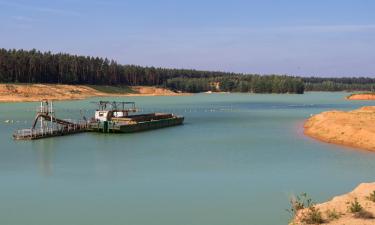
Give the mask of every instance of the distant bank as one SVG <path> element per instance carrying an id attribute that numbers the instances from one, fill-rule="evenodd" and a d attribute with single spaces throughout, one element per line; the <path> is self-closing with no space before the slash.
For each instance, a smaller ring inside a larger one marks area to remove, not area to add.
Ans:
<path id="1" fill-rule="evenodd" d="M 134 86 L 130 87 L 126 86 L 121 86 L 113 87 L 115 86 L 75 85 L 66 85 L 44 84 L 0 84 L 0 102 L 27 102 L 40 101 L 44 99 L 53 100 L 77 100 L 91 97 L 106 96 L 166 96 L 185 95 L 185 93 L 179 93 L 163 88 L 147 86 Z"/>

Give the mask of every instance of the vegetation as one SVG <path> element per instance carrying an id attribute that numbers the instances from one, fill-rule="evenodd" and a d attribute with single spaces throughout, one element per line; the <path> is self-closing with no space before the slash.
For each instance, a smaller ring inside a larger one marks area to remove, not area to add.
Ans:
<path id="1" fill-rule="evenodd" d="M 349 211 L 355 215 L 353 216 L 357 218 L 368 219 L 373 219 L 374 217 L 372 213 L 365 210 L 363 208 L 360 204 L 356 198 L 354 201 L 350 203 L 349 210 Z"/>
<path id="2" fill-rule="evenodd" d="M 306 224 L 320 224 L 324 223 L 324 218 L 323 220 L 322 214 L 319 209 L 316 208 L 315 205 L 312 200 L 306 193 L 303 193 L 298 196 L 294 197 L 291 198 L 290 203 L 290 209 L 287 210 L 290 214 L 292 218 L 296 218 L 297 215 L 300 210 L 307 209 L 307 210 L 303 212 L 300 216 L 301 223 L 302 222 Z"/>
<path id="3" fill-rule="evenodd" d="M 354 201 L 350 203 L 349 210 L 352 213 L 357 213 L 363 210 L 363 208 L 358 201 L 356 197 Z"/>
<path id="4" fill-rule="evenodd" d="M 112 94 L 135 94 L 136 92 L 128 86 L 120 85 L 121 86 L 115 85 L 117 86 L 101 85 L 87 85 L 90 87 L 101 92 Z"/>
<path id="5" fill-rule="evenodd" d="M 327 217 L 330 221 L 339 219 L 341 216 L 342 215 L 335 210 L 336 209 L 330 210 L 329 209 L 325 212 Z"/>
<path id="6" fill-rule="evenodd" d="M 309 197 L 308 197 L 307 193 L 302 193 L 302 194 L 295 196 L 293 196 L 290 200 L 290 208 L 286 211 L 289 212 L 292 218 L 294 218 L 300 210 L 311 207 L 313 204 L 312 199 Z"/>
<path id="7" fill-rule="evenodd" d="M 367 198 L 367 199 L 373 202 L 375 202 L 375 191 L 372 191 L 374 192 L 370 193 L 369 197 L 368 195 Z"/>
<path id="8" fill-rule="evenodd" d="M 353 77 L 345 78 L 325 78 L 312 77 L 308 78 L 303 78 L 303 82 L 305 83 L 305 90 L 308 91 L 366 91 L 375 92 L 375 78 L 369 78 L 361 77 L 357 78 Z"/>
<path id="9" fill-rule="evenodd" d="M 28 51 L 20 50 L 12 50 L 0 49 L 0 82 L 27 83 L 52 83 L 98 85 L 127 85 L 132 86 L 136 85 L 163 86 L 180 91 L 191 92 L 216 91 L 232 91 L 245 92 L 268 93 L 304 93 L 304 84 L 300 78 L 284 76 L 271 76 L 247 75 L 230 73 L 177 69 L 169 69 L 149 67 L 144 67 L 132 65 L 121 65 L 112 60 L 95 57 L 89 57 L 65 54 L 61 53 L 55 54 L 48 52 L 43 53 L 35 50 Z"/>
<path id="10" fill-rule="evenodd" d="M 132 86 L 139 85 L 168 87 L 177 91 L 191 92 L 218 91 L 223 91 L 263 93 L 295 93 L 302 94 L 305 90 L 310 91 L 341 91 L 346 90 L 351 91 L 355 90 L 360 91 L 375 91 L 375 79 L 369 78 L 318 78 L 314 77 L 306 78 L 272 75 L 264 76 L 253 74 L 240 74 L 212 71 L 204 71 L 181 69 L 170 69 L 150 67 L 144 67 L 133 65 L 122 65 L 113 60 L 105 58 L 72 55 L 62 53 L 54 54 L 50 52 L 41 52 L 34 49 L 29 51 L 23 50 L 14 50 L 0 49 L 0 82 L 5 83 L 42 83 L 65 84 L 103 85 L 112 86 Z"/>
<path id="11" fill-rule="evenodd" d="M 322 216 L 322 213 L 316 207 L 312 206 L 310 206 L 306 213 L 303 216 L 301 220 L 301 222 L 308 224 L 321 224 L 325 222 Z"/>
<path id="12" fill-rule="evenodd" d="M 232 75 L 230 76 L 223 76 L 204 78 L 184 78 L 179 77 L 167 80 L 166 86 L 172 89 L 187 92 L 204 92 L 209 91 L 216 92 L 214 91 L 231 92 L 241 92 L 264 93 L 291 93 L 304 94 L 304 85 L 301 79 L 293 77 L 285 76 L 280 76 L 272 75 L 268 76 L 252 75 Z"/>

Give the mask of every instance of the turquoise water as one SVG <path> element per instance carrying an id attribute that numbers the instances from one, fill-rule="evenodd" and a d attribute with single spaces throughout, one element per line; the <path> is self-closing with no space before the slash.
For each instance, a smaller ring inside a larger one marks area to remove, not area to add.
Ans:
<path id="1" fill-rule="evenodd" d="M 0 103 L 0 224 L 9 225 L 100 225 L 104 224 L 153 225 L 266 225 L 287 224 L 289 216 L 286 210 L 290 195 L 307 191 L 315 201 L 324 201 L 334 195 L 351 191 L 359 182 L 375 181 L 375 153 L 322 143 L 303 136 L 302 131 L 303 121 L 312 114 L 332 109 L 350 110 L 365 105 L 375 105 L 375 102 L 344 101 L 345 93 L 308 93 L 303 95 L 200 94 L 191 96 L 169 97 L 137 97 L 116 99 L 136 101 L 143 112 L 156 111 L 172 112 L 186 116 L 186 124 L 182 126 L 134 134 L 114 135 L 87 133 L 77 135 L 40 140 L 31 142 L 13 141 L 10 136 L 15 129 L 30 126 L 37 103 Z M 80 109 L 88 109 L 85 113 L 88 117 L 96 107 L 89 102 L 98 99 L 91 99 L 83 101 L 56 102 L 57 115 L 62 118 L 80 117 Z M 9 119 L 14 120 L 13 124 L 3 123 Z"/>

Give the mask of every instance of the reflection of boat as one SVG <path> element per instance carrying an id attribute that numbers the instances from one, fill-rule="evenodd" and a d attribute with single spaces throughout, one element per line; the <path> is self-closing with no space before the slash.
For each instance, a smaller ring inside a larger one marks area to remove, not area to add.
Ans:
<path id="1" fill-rule="evenodd" d="M 128 114 L 137 112 L 134 102 L 115 102 L 101 101 L 97 104 L 99 105 L 99 109 L 95 111 L 95 116 L 88 124 L 87 130 L 90 131 L 108 133 L 129 133 L 142 131 L 156 129 L 179 125 L 183 125 L 184 117 L 166 113 L 137 114 L 130 115 Z"/>

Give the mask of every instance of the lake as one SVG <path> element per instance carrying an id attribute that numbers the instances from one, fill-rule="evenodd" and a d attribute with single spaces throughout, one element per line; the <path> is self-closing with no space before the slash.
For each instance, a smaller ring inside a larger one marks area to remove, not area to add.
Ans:
<path id="1" fill-rule="evenodd" d="M 310 115 L 333 109 L 350 110 L 366 105 L 375 105 L 375 102 L 357 101 L 348 101 L 343 98 L 348 93 L 307 93 L 303 95 L 210 94 L 199 94 L 190 96 L 110 98 L 118 100 L 135 101 L 142 112 L 171 112 L 185 116 L 185 125 L 181 126 L 133 134 L 103 134 L 89 133 L 32 141 L 13 141 L 11 135 L 14 130 L 31 126 L 38 103 L 1 103 L 0 109 L 0 224 L 9 225 L 115 225 L 119 224 L 138 225 L 269 225 L 288 224 L 289 216 L 286 210 L 289 206 L 289 197 L 306 191 L 317 202 L 326 200 L 336 195 L 350 191 L 360 183 L 375 181 L 375 153 L 318 142 L 303 135 L 303 123 Z M 56 115 L 61 118 L 79 118 L 82 113 L 90 118 L 96 107 L 92 102 L 99 99 L 89 99 L 81 101 L 55 102 Z M 11 119 L 15 123 L 4 123 Z"/>

